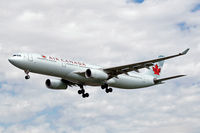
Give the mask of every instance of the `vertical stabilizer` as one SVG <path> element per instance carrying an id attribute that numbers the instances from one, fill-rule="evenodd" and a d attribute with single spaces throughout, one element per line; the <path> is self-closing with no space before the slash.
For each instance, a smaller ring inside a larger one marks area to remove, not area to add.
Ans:
<path id="1" fill-rule="evenodd" d="M 155 64 L 149 68 L 145 73 L 145 74 L 150 75 L 156 78 L 159 78 L 161 73 L 162 68 L 164 64 L 164 61 L 160 61 L 160 62 L 153 63 Z M 165 56 L 161 55 L 159 56 L 158 57 L 158 58 L 162 58 Z"/>

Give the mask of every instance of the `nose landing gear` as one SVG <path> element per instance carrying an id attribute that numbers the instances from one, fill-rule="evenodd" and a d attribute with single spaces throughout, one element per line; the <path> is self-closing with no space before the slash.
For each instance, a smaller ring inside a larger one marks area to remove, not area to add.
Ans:
<path id="1" fill-rule="evenodd" d="M 30 75 L 27 74 L 29 74 L 29 70 L 25 70 L 26 75 L 25 78 L 26 80 L 30 79 Z"/>
<path id="2" fill-rule="evenodd" d="M 30 77 L 31 76 L 27 75 L 25 77 L 26 80 L 30 79 Z"/>

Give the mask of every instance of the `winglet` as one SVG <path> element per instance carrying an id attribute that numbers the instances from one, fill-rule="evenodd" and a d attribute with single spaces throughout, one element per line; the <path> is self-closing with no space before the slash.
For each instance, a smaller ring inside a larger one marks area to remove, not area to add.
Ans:
<path id="1" fill-rule="evenodd" d="M 189 48 L 187 49 L 181 53 L 183 55 L 187 54 L 187 53 L 189 50 Z"/>

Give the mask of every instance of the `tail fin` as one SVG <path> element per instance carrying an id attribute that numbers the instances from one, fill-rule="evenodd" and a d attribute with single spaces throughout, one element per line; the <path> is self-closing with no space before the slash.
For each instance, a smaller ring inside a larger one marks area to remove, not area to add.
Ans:
<path id="1" fill-rule="evenodd" d="M 150 75 L 156 78 L 159 78 L 161 73 L 162 68 L 164 64 L 164 61 L 162 61 L 154 63 L 154 65 L 148 69 L 145 73 L 145 74 Z M 161 55 L 159 56 L 158 57 L 158 58 L 162 58 L 165 56 Z"/>

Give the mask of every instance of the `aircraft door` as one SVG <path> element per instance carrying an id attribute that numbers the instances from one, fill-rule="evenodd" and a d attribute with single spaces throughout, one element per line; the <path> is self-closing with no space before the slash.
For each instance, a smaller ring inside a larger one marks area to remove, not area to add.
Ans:
<path id="1" fill-rule="evenodd" d="M 31 62 L 33 61 L 33 57 L 32 54 L 28 54 L 28 61 L 32 61 Z"/>

